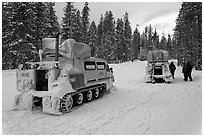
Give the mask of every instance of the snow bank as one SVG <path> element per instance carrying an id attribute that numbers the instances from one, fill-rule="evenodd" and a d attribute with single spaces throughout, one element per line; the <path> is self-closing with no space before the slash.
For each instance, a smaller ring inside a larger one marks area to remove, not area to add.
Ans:
<path id="1" fill-rule="evenodd" d="M 147 134 L 152 135 L 156 134 L 161 135 L 172 135 L 176 134 L 180 135 L 191 134 L 201 134 L 202 124 L 202 72 L 193 70 L 193 82 L 188 81 L 184 82 L 180 67 L 176 69 L 176 74 L 172 84 L 159 83 L 155 84 L 144 83 L 145 69 L 146 62 L 138 61 L 136 62 L 131 62 L 119 64 L 112 64 L 110 65 L 113 69 L 115 77 L 115 81 L 114 86 L 118 89 L 109 94 L 105 94 L 103 98 L 90 103 L 85 104 L 72 112 L 59 116 L 45 114 L 40 110 L 29 111 L 23 110 L 17 111 L 13 111 L 13 103 L 15 95 L 17 94 L 16 87 L 15 71 L 3 71 L 2 76 L 2 130 L 3 134 L 26 134 L 33 135 L 37 134 L 74 135 L 87 135 L 91 134 L 98 135 L 138 135 Z"/>

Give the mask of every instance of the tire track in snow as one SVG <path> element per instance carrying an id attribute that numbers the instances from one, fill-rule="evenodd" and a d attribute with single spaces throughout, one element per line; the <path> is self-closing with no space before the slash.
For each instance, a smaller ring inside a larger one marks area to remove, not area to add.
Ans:
<path id="1" fill-rule="evenodd" d="M 121 123 L 119 122 L 115 122 L 124 117 L 125 117 L 131 113 L 141 114 L 140 113 L 147 110 L 141 108 L 147 104 L 153 104 L 151 103 L 156 104 L 152 102 L 156 100 L 153 99 L 153 97 L 159 94 L 159 92 L 153 92 L 149 95 L 148 99 L 142 102 L 137 103 L 133 102 L 133 105 L 126 107 L 119 108 L 121 107 L 116 108 L 108 113 L 113 114 L 111 115 L 110 115 L 108 120 L 106 119 L 107 121 L 102 124 L 101 124 L 100 128 L 104 128 L 103 127 L 106 129 L 105 134 L 111 134 L 115 132 L 113 131 L 109 131 L 105 126 L 113 124 L 111 125 L 117 125 L 117 123 L 120 124 L 122 123 L 123 125 L 122 121 Z M 150 119 L 152 118 L 145 118 L 145 120 L 140 120 L 139 124 L 136 126 L 134 127 L 139 128 L 143 128 L 145 125 L 148 129 L 149 124 L 147 123 L 150 123 Z M 148 110 L 147 114 L 148 116 L 146 117 L 151 117 L 151 115 Z M 97 130 L 100 130 L 96 128 L 95 129 L 95 133 L 97 133 Z M 131 104 L 132 103 L 126 102 L 127 103 Z M 147 128 L 143 129 L 146 130 L 146 129 Z M 143 134 L 142 131 L 141 134 Z M 128 105 L 123 105 L 126 106 Z M 148 126 L 146 126 L 147 124 Z M 110 129 L 112 129 L 111 127 Z M 144 122 L 141 122 L 142 121 Z"/>

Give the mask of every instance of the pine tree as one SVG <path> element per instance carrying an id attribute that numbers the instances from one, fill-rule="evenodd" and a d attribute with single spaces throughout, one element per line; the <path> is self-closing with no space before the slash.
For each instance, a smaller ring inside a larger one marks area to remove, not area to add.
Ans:
<path id="1" fill-rule="evenodd" d="M 115 60 L 114 50 L 115 48 L 115 39 L 116 41 L 115 34 L 115 29 L 114 18 L 112 12 L 113 11 L 106 11 L 104 21 L 104 47 L 105 49 L 104 56 L 107 61 L 110 62 L 114 60 Z"/>
<path id="2" fill-rule="evenodd" d="M 118 62 L 123 62 L 123 53 L 124 39 L 124 24 L 123 19 L 119 19 L 118 17 L 116 25 L 116 46 L 117 44 L 116 49 L 116 56 L 115 54 L 117 61 Z"/>
<path id="3" fill-rule="evenodd" d="M 12 12 L 11 7 L 12 9 L 12 3 L 8 2 L 9 3 L 3 2 L 2 5 L 2 39 L 3 45 L 7 44 L 11 41 L 10 37 L 11 39 L 11 34 L 10 32 L 14 29 L 12 29 L 13 27 L 11 23 Z"/>
<path id="4" fill-rule="evenodd" d="M 6 3 L 8 2 L 3 2 L 2 5 L 2 69 L 12 68 L 11 67 L 12 63 L 11 61 L 13 57 L 12 51 L 11 53 L 10 51 L 12 47 L 10 46 L 12 39 L 13 41 L 12 37 L 12 33 L 10 32 L 13 32 L 14 28 L 12 22 L 11 24 L 12 14 L 12 10 L 11 10 L 13 7 L 13 3 L 10 2 Z"/>
<path id="5" fill-rule="evenodd" d="M 8 40 L 3 39 L 3 46 L 10 47 L 6 49 L 6 51 L 7 55 L 9 55 L 12 57 L 6 62 L 11 62 L 10 66 L 11 65 L 14 68 L 16 68 L 18 64 L 35 59 L 33 56 L 37 55 L 36 48 L 33 43 L 34 36 L 33 35 L 34 29 L 35 29 L 33 24 L 35 15 L 33 9 L 32 11 L 33 3 L 19 2 L 8 3 L 9 9 L 10 11 L 8 12 L 10 15 L 8 24 L 10 24 L 8 28 L 8 33 L 7 38 L 11 41 L 5 42 Z M 2 55 L 4 56 L 3 59 L 6 55 Z M 3 17 L 6 18 L 8 17 Z"/>
<path id="6" fill-rule="evenodd" d="M 73 2 L 68 2 L 67 1 L 66 6 L 64 9 L 64 17 L 62 19 L 62 38 L 61 36 L 62 41 L 61 39 L 62 42 L 67 39 L 73 38 L 74 33 L 73 29 L 75 28 L 73 28 L 76 10 L 73 5 Z"/>
<path id="7" fill-rule="evenodd" d="M 132 54 L 133 52 L 131 42 L 132 32 L 130 24 L 128 17 L 128 13 L 126 12 L 124 16 L 124 42 L 125 40 L 123 50 L 124 50 L 123 57 L 123 61 L 125 61 L 132 60 L 133 56 Z"/>
<path id="8" fill-rule="evenodd" d="M 82 31 L 81 27 L 82 29 L 82 24 L 80 12 L 81 11 L 77 10 L 75 20 L 74 18 L 75 25 L 74 23 L 74 28 L 75 30 L 73 38 L 78 42 L 82 42 L 83 41 L 82 36 Z"/>
<path id="9" fill-rule="evenodd" d="M 157 32 L 155 27 L 155 31 L 152 37 L 153 39 L 153 50 L 159 49 L 159 35 L 157 35 Z"/>
<path id="10" fill-rule="evenodd" d="M 140 34 L 138 28 L 137 30 L 137 26 L 135 30 L 134 30 L 132 43 L 133 49 L 133 60 L 138 59 L 138 55 L 140 51 Z"/>
<path id="11" fill-rule="evenodd" d="M 201 70 L 202 68 L 202 43 L 202 36 L 201 38 L 202 32 L 202 7 L 202 3 L 200 2 L 183 2 L 176 21 L 176 25 L 174 34 L 174 38 L 176 43 L 176 45 L 178 48 L 178 62 L 181 63 L 186 60 L 190 60 L 195 67 L 197 69 Z"/>
<path id="12" fill-rule="evenodd" d="M 147 31 L 148 41 L 148 50 L 153 50 L 154 46 L 153 48 L 154 45 L 153 44 L 153 29 L 151 25 L 152 24 L 150 24 Z"/>
<path id="13" fill-rule="evenodd" d="M 148 26 L 146 26 L 143 34 L 144 45 L 144 49 L 147 51 L 149 50 L 149 46 L 148 43 L 149 43 L 148 40 L 149 42 L 148 35 Z"/>
<path id="14" fill-rule="evenodd" d="M 96 49 L 96 57 L 101 58 L 103 57 L 104 49 L 104 43 L 103 45 L 104 41 L 103 43 L 104 39 L 104 30 L 103 32 L 104 28 L 104 19 L 102 14 L 100 20 L 98 27 L 97 28 L 97 33 L 96 46 L 97 44 Z"/>
<path id="15" fill-rule="evenodd" d="M 165 36 L 165 33 L 162 33 L 162 36 L 160 42 L 160 48 L 163 50 L 167 50 L 167 40 Z"/>
<path id="16" fill-rule="evenodd" d="M 96 48 L 96 42 L 97 34 L 96 36 L 97 32 L 97 29 L 94 21 L 93 21 L 90 26 L 88 33 L 88 44 L 91 48 L 91 55 L 92 57 L 95 56 Z"/>
<path id="17" fill-rule="evenodd" d="M 157 34 L 156 27 L 154 32 L 153 33 L 153 29 L 151 25 L 151 24 L 148 26 L 146 26 L 140 38 L 141 41 L 140 46 L 141 46 L 140 48 L 140 52 L 138 56 L 139 59 L 142 60 L 146 60 L 147 58 L 148 51 L 156 50 L 165 49 L 166 49 L 166 40 L 165 36 L 163 36 L 161 41 L 159 43 L 159 35 Z"/>
<path id="18" fill-rule="evenodd" d="M 42 44 L 41 42 L 40 42 L 42 38 L 51 36 L 50 30 L 52 29 L 47 29 L 52 27 L 53 33 L 56 29 L 54 24 L 53 26 L 48 17 L 52 15 L 47 12 L 51 10 L 47 6 L 48 3 L 38 2 L 10 2 L 8 3 L 4 3 L 2 9 L 3 9 L 2 26 L 3 24 L 2 35 L 2 49 L 4 52 L 2 55 L 3 62 L 2 65 L 4 69 L 11 68 L 17 68 L 18 65 L 24 62 L 31 61 L 38 61 L 38 51 Z M 54 15 L 56 13 L 53 13 L 53 17 Z"/>
<path id="19" fill-rule="evenodd" d="M 46 14 L 46 4 L 42 2 L 38 2 L 31 4 L 33 5 L 33 9 L 35 14 L 34 22 L 35 20 L 35 26 L 33 34 L 36 40 L 39 39 L 41 39 L 47 37 L 47 33 L 48 34 L 46 30 L 46 26 L 48 25 L 48 18 Z M 35 44 L 37 48 L 37 51 L 41 45 L 41 43 L 36 42 Z"/>
<path id="20" fill-rule="evenodd" d="M 141 43 L 140 44 L 140 52 L 138 56 L 138 59 L 142 61 L 147 59 L 147 54 L 148 50 L 147 43 L 147 33 L 146 35 L 147 31 L 147 27 L 146 26 L 145 31 L 144 30 L 140 38 Z"/>
<path id="21" fill-rule="evenodd" d="M 82 28 L 81 26 L 82 32 L 82 41 L 85 43 L 87 43 L 87 35 L 89 27 L 89 12 L 90 10 L 88 6 L 90 4 L 87 2 L 86 1 L 83 9 L 82 12 Z"/>
<path id="22" fill-rule="evenodd" d="M 178 49 L 179 51 L 178 46 L 176 46 L 176 41 L 174 37 L 172 39 L 172 54 L 171 55 L 173 59 L 177 59 L 178 57 Z M 181 64 L 176 64 L 179 66 Z"/>
<path id="23" fill-rule="evenodd" d="M 61 32 L 60 31 L 60 27 L 59 24 L 57 20 L 58 19 L 56 15 L 55 16 L 55 12 L 54 8 L 55 4 L 54 2 L 47 2 L 46 5 L 46 15 L 48 19 L 47 25 L 45 29 L 46 29 L 47 34 L 46 37 L 56 37 L 57 33 Z"/>

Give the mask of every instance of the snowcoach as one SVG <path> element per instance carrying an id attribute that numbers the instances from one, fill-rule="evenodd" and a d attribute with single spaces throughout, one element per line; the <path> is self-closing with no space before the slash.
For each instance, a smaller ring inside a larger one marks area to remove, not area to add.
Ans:
<path id="1" fill-rule="evenodd" d="M 168 58 L 168 51 L 164 50 L 156 50 L 152 51 L 149 51 L 147 57 L 146 75 L 145 80 L 146 78 L 146 83 L 152 83 L 154 84 L 156 82 L 162 82 L 162 81 L 167 83 L 171 83 L 172 81 L 172 76 L 169 69 Z"/>
<path id="2" fill-rule="evenodd" d="M 40 62 L 27 62 L 22 65 L 19 65 L 19 69 L 17 71 L 17 89 L 20 93 L 16 95 L 15 100 L 14 109 L 27 109 L 32 110 L 35 108 L 42 108 L 43 112 L 51 114 L 61 115 L 61 114 L 69 112 L 73 110 L 81 105 L 85 102 L 89 102 L 93 100 L 101 97 L 105 91 L 110 91 L 113 86 L 114 78 L 113 72 L 111 71 L 112 69 L 105 60 L 91 57 L 91 48 L 87 44 L 83 43 L 77 42 L 73 39 L 68 39 L 59 45 L 59 37 L 57 38 L 46 38 L 42 39 L 43 49 L 39 51 L 40 58 Z"/>

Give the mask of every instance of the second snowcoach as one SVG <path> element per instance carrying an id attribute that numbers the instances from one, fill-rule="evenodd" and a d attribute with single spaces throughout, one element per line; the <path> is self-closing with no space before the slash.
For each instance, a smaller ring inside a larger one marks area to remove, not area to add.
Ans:
<path id="1" fill-rule="evenodd" d="M 17 72 L 17 88 L 20 93 L 16 95 L 15 102 L 15 109 L 31 109 L 38 107 L 42 107 L 43 112 L 53 114 L 60 115 L 64 113 L 69 112 L 78 107 L 85 102 L 89 102 L 102 96 L 105 91 L 110 91 L 113 86 L 114 76 L 112 70 L 106 61 L 102 59 L 90 57 L 91 50 L 89 46 L 83 43 L 76 42 L 75 40 L 71 39 L 65 40 L 58 48 L 58 39 L 54 38 L 44 38 L 43 41 L 43 51 L 39 52 L 41 60 L 40 62 L 28 62 L 21 66 Z"/>
<path id="2" fill-rule="evenodd" d="M 169 69 L 168 58 L 168 51 L 164 50 L 157 50 L 153 51 L 149 51 L 148 54 L 147 59 L 146 74 L 146 78 L 145 78 L 147 83 L 153 83 L 163 81 L 167 83 L 171 83 L 172 81 L 172 76 Z"/>

